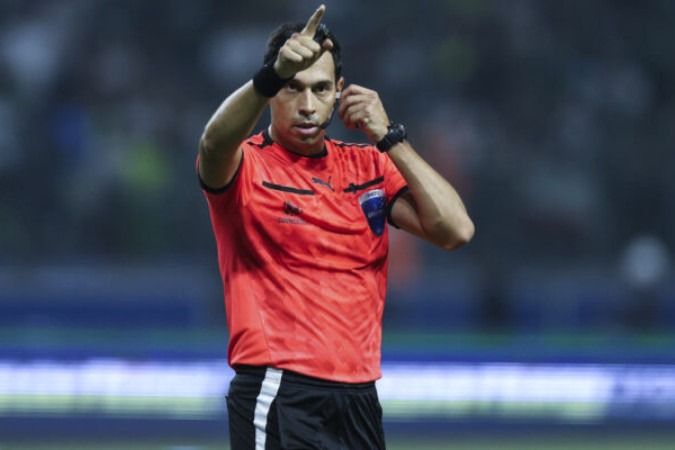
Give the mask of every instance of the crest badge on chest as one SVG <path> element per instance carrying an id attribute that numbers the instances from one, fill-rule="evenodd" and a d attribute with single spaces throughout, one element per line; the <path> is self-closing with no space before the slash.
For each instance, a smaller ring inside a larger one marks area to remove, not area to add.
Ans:
<path id="1" fill-rule="evenodd" d="M 377 236 L 381 236 L 384 231 L 386 223 L 386 197 L 384 191 L 381 189 L 374 189 L 362 194 L 358 199 L 362 210 L 366 218 L 371 231 Z"/>

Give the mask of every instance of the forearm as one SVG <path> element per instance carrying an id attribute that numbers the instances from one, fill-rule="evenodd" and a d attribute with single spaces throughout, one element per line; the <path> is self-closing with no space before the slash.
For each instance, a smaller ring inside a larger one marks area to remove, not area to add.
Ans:
<path id="1" fill-rule="evenodd" d="M 389 148 L 388 155 L 406 181 L 410 190 L 410 194 L 406 194 L 395 202 L 391 211 L 394 222 L 409 232 L 425 239 L 447 250 L 451 250 L 469 241 L 474 235 L 474 226 L 458 194 L 448 181 L 430 166 L 413 148 L 407 140 L 395 140 L 393 136 L 391 141 L 398 142 Z M 391 131 L 396 134 L 395 129 L 390 130 L 390 122 L 377 92 L 357 85 L 351 85 L 342 92 L 339 116 L 348 128 L 360 128 L 374 144 L 382 141 Z"/>
<path id="2" fill-rule="evenodd" d="M 267 104 L 269 99 L 261 95 L 254 89 L 252 81 L 250 81 L 226 98 L 213 115 L 207 124 L 201 137 L 200 148 L 204 157 L 225 157 L 235 153 L 243 141 L 252 131 L 259 119 Z"/>
<path id="3" fill-rule="evenodd" d="M 268 102 L 295 74 L 310 67 L 319 59 L 323 52 L 333 48 L 332 40 L 326 39 L 319 44 L 313 40 L 325 11 L 325 6 L 321 5 L 310 18 L 302 31 L 293 34 L 280 49 L 272 67 L 265 65 L 251 80 L 228 97 L 220 106 L 208 123 L 202 136 L 200 146 L 200 154 L 218 158 L 235 155 L 242 141 L 250 134 Z"/>
<path id="4" fill-rule="evenodd" d="M 467 242 L 474 236 L 474 226 L 459 195 L 450 183 L 423 159 L 408 142 L 404 141 L 392 147 L 388 153 L 391 159 L 397 167 L 408 184 L 411 195 L 415 203 L 416 212 L 422 229 L 428 240 L 448 250 L 453 249 Z"/>

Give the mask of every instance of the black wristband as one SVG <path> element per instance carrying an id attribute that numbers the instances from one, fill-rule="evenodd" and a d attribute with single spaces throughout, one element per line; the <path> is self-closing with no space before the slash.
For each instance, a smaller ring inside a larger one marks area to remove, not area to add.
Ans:
<path id="1" fill-rule="evenodd" d="M 275 96 L 284 86 L 290 79 L 284 79 L 279 76 L 274 69 L 273 63 L 267 63 L 253 76 L 253 84 L 256 91 L 265 97 L 271 98 Z"/>

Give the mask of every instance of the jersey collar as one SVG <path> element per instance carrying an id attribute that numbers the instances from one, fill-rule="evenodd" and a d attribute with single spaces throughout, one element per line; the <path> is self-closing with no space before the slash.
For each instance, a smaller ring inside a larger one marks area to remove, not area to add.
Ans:
<path id="1" fill-rule="evenodd" d="M 324 140 L 324 146 L 322 151 L 316 154 L 310 155 L 306 155 L 289 150 L 274 141 L 270 136 L 268 128 L 267 128 L 262 131 L 263 139 L 263 144 L 264 146 L 276 144 L 276 146 L 282 149 L 286 152 L 295 156 L 313 159 L 325 158 L 328 154 L 327 147 L 325 141 L 330 139 L 326 136 Z"/>

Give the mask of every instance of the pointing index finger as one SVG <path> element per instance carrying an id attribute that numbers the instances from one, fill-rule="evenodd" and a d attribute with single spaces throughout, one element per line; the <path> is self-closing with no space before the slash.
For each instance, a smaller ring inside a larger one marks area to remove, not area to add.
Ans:
<path id="1" fill-rule="evenodd" d="M 315 35 L 326 9 L 325 5 L 322 4 L 314 13 L 309 19 L 302 31 L 301 34 L 306 35 L 313 37 Z"/>

